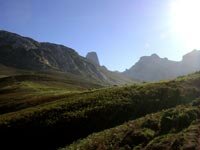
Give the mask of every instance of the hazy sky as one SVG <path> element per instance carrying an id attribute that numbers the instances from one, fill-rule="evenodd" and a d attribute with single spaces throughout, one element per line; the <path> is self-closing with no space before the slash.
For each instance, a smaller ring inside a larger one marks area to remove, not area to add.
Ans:
<path id="1" fill-rule="evenodd" d="M 182 14 L 180 10 L 188 5 L 188 0 L 181 0 L 183 1 L 187 1 L 183 7 L 179 8 L 175 5 L 175 9 L 180 11 L 173 15 L 172 3 L 177 0 L 0 0 L 0 29 L 6 30 L 30 37 L 39 41 L 45 41 L 62 44 L 75 49 L 80 55 L 85 56 L 88 51 L 97 51 L 101 64 L 106 66 L 112 70 L 118 70 L 122 71 L 132 66 L 141 56 L 156 53 L 162 57 L 167 57 L 172 60 L 181 60 L 182 55 L 197 47 L 188 47 L 182 37 L 182 31 L 175 32 L 173 27 L 184 30 L 188 28 L 185 24 L 185 28 L 179 28 L 178 24 L 183 24 L 186 20 L 182 18 L 178 23 L 174 24 L 175 17 L 181 18 L 178 13 Z"/>

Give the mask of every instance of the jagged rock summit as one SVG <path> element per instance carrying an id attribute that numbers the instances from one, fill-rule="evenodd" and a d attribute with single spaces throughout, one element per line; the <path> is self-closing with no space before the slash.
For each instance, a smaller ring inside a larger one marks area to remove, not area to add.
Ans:
<path id="1" fill-rule="evenodd" d="M 96 52 L 89 52 L 88 54 L 87 52 L 86 58 L 91 62 L 94 64 L 98 65 L 99 67 L 100 65 L 99 60 Z"/>

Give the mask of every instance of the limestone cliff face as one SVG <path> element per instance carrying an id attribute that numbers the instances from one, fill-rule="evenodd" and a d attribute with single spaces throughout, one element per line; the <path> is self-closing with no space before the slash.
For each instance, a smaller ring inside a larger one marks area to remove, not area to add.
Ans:
<path id="1" fill-rule="evenodd" d="M 99 66 L 100 66 L 99 60 L 96 52 L 89 52 L 86 56 L 87 59 L 91 62 Z"/>

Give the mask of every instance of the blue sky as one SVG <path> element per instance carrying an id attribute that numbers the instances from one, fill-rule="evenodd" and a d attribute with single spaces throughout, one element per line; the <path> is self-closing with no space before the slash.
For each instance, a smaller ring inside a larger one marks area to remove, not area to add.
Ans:
<path id="1" fill-rule="evenodd" d="M 184 54 L 192 50 L 186 48 L 180 38 L 171 32 L 171 20 L 170 5 L 173 0 L 0 0 L 0 29 L 6 30 L 30 37 L 39 41 L 46 41 L 65 45 L 74 49 L 81 55 L 85 56 L 88 51 L 97 51 L 101 64 L 104 65 L 111 70 L 117 70 L 121 71 L 131 67 L 134 63 L 138 61 L 141 56 L 157 53 L 161 57 L 166 57 L 172 60 L 180 60 Z"/>

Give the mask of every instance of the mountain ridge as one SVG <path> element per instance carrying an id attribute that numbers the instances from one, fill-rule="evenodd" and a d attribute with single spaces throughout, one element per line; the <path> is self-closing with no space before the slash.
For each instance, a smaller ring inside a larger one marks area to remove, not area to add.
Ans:
<path id="1" fill-rule="evenodd" d="M 132 67 L 128 69 L 121 73 L 123 74 L 136 79 L 146 81 L 154 81 L 170 79 L 176 78 L 176 77 L 184 75 L 195 72 L 200 70 L 200 51 L 196 50 L 194 50 L 184 55 L 181 61 L 176 61 L 170 60 L 167 58 L 160 58 L 157 54 L 153 54 L 150 56 L 142 56 L 139 60 L 139 61 L 135 63 Z"/>
<path id="2" fill-rule="evenodd" d="M 166 58 L 161 58 L 155 53 L 150 56 L 144 56 L 140 57 L 139 61 L 135 63 L 132 67 L 128 69 L 123 72 L 110 71 L 105 67 L 100 65 L 98 57 L 96 52 L 89 52 L 85 57 L 81 56 L 73 49 L 60 44 L 56 44 L 47 42 L 38 42 L 32 38 L 20 36 L 20 35 L 6 31 L 0 30 L 0 64 L 2 64 L 11 67 L 15 67 L 20 69 L 24 69 L 40 71 L 45 71 L 49 70 L 54 71 L 59 71 L 66 72 L 85 77 L 89 79 L 95 80 L 104 84 L 109 84 L 113 85 L 118 84 L 127 84 L 132 83 L 135 81 L 155 81 L 172 79 L 180 76 L 195 72 L 200 70 L 200 51 L 194 50 L 191 52 L 184 55 L 181 61 L 173 61 Z"/>
<path id="3" fill-rule="evenodd" d="M 121 74 L 122 78 L 118 78 L 117 76 L 111 76 L 115 73 L 108 70 L 102 72 L 101 66 L 97 66 L 90 61 L 86 58 L 81 56 L 73 49 L 62 45 L 45 42 L 38 42 L 30 38 L 24 37 L 17 34 L 6 31 L 0 31 L 0 64 L 21 69 L 25 69 L 39 71 L 46 71 L 50 70 L 66 72 L 81 76 L 92 80 L 96 80 L 97 82 L 101 82 L 104 84 L 123 84 L 128 82 L 132 82 L 132 80 L 122 75 Z"/>

